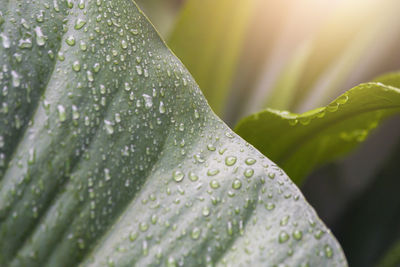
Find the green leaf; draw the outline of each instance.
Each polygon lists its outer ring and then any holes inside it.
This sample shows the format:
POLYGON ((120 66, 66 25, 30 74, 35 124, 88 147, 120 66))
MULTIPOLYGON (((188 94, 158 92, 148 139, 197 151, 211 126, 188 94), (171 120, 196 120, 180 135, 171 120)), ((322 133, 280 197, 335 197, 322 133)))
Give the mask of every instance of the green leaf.
POLYGON ((131 1, 117 0, 82 1, 78 3, 71 1, 38 0, 34 1, 9 1, 7 5, 1 5, 1 26, 0 59, 2 63, 0 85, 2 89, 0 121, 1 151, 0 214, 0 266, 132 266, 273 265, 346 266, 346 260, 338 243, 305 200, 301 193, 282 170, 235 134, 212 112, 196 83, 182 64, 170 51, 144 16, 131 1))
MULTIPOLYGON (((268 109, 252 115, 241 120, 235 129, 237 133, 284 169, 297 184, 301 184, 305 176, 316 167, 322 164, 333 160, 349 152, 367 137, 371 130, 377 127, 382 120, 400 111, 400 90, 394 87, 375 82, 358 85, 342 95, 325 107, 318 108, 301 114, 289 113, 291 112, 268 109)), ((396 74, 395 80, 400 80, 400 74, 396 74)))
POLYGON ((250 19, 253 6, 257 0, 246 0, 242 1, 230 0, 188 0, 183 9, 175 27, 171 34, 168 43, 171 48, 174 52, 182 61, 194 77, 200 86, 210 105, 217 114, 221 115, 227 102, 232 79, 243 43, 246 27, 250 23, 250 19))

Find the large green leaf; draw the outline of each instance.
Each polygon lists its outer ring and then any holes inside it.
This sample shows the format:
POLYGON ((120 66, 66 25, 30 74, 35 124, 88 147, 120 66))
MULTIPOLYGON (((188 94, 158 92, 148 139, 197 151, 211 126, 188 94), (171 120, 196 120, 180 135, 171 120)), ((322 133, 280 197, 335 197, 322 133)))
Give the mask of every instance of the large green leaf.
POLYGON ((244 39, 245 30, 250 22, 251 13, 254 5, 258 0, 244 0, 240 1, 234 0, 188 0, 183 9, 174 29, 171 34, 168 43, 171 48, 187 67, 198 83, 214 111, 219 115, 223 112, 226 103, 234 72, 244 39))
MULTIPOLYGON (((317 166, 334 159, 349 152, 367 137, 371 130, 377 127, 381 120, 400 111, 400 89, 377 82, 372 82, 357 86, 339 97, 325 107, 318 108, 301 114, 289 113, 291 112, 267 109, 243 119, 236 127, 236 132, 242 137, 282 167, 297 184, 301 183, 305 176, 317 166)), ((393 74, 391 79, 400 80, 400 74, 393 74)))
POLYGON ((301 193, 282 170, 235 134, 213 113, 190 74, 172 54, 134 3, 128 0, 64 1, 50 0, 26 1, 1 2, 0 84, 2 109, 0 115, 1 157, 0 208, 0 265, 5 266, 100 266, 158 266, 240 265, 345 266, 346 260, 339 245, 305 200, 301 193))

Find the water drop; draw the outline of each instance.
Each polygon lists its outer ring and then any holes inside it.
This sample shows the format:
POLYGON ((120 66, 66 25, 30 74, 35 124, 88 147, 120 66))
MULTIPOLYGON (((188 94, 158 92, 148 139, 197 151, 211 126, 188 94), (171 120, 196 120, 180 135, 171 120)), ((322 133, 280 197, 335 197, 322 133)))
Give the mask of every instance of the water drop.
POLYGON ((160 100, 159 111, 162 115, 163 114, 166 112, 166 109, 163 102, 161 101, 160 100))
POLYGON ((195 227, 192 231, 191 235, 192 239, 196 240, 200 237, 201 231, 199 228, 195 227))
POLYGON ((237 190, 241 188, 242 184, 240 180, 239 179, 235 179, 232 184, 232 188, 237 190))
POLYGON ((112 134, 114 133, 113 123, 107 120, 104 120, 106 132, 111 135, 112 134))
POLYGON ((303 117, 299 117, 299 122, 303 125, 309 125, 311 121, 311 117, 310 116, 307 116, 303 117))
POLYGON ((210 183, 211 188, 216 189, 220 187, 220 185, 218 181, 216 180, 212 180, 210 183))
POLYGON ((282 226, 286 226, 287 225, 289 220, 289 216, 286 216, 282 218, 280 222, 281 227, 282 226))
POLYGON ((173 257, 169 257, 167 261, 167 267, 176 267, 176 263, 174 258, 173 257))
POLYGON ((225 158, 225 164, 228 166, 232 166, 236 163, 237 159, 235 156, 229 156, 225 158))
POLYGON ((314 236, 318 241, 324 234, 324 232, 322 230, 318 229, 314 235, 314 236))
POLYGON ((202 155, 198 153, 199 154, 195 154, 194 157, 196 161, 200 163, 204 163, 205 161, 205 160, 202 156, 202 155))
POLYGON ((179 171, 174 171, 173 174, 173 179, 177 182, 181 182, 183 180, 184 176, 184 175, 181 171, 177 170, 179 171))
POLYGON ((15 71, 11 71, 12 79, 12 85, 15 87, 19 87, 21 83, 21 78, 17 72, 15 71))
POLYGON ((252 165, 256 163, 256 160, 253 158, 247 158, 245 161, 246 164, 248 165, 252 165))
POLYGON ((30 150, 29 148, 28 164, 32 165, 33 164, 35 163, 36 156, 36 152, 34 148, 31 148, 30 150))
POLYGON ((144 232, 148 230, 149 227, 147 223, 145 222, 141 222, 139 225, 139 227, 140 231, 144 232))
POLYGON ((2 44, 4 48, 9 48, 10 46, 10 41, 8 37, 8 36, 3 33, 1 33, 0 36, 2 39, 2 44))
POLYGON ((61 51, 59 51, 57 55, 58 60, 63 61, 65 60, 65 57, 63 52, 61 51))
POLYGON ((138 235, 137 232, 131 232, 129 236, 130 241, 133 242, 137 239, 138 235))
POLYGON ((121 46, 123 49, 127 49, 128 45, 128 43, 124 40, 121 41, 121 46))
POLYGON ((210 151, 215 151, 216 150, 215 146, 211 145, 213 144, 208 144, 210 145, 207 145, 207 149, 210 151))
POLYGON ((85 0, 80 0, 79 5, 78 3, 78 7, 81 9, 84 9, 85 7, 85 0))
POLYGON ((72 69, 77 72, 79 72, 81 68, 80 62, 76 60, 77 61, 74 61, 72 65, 72 69))
POLYGON ((145 102, 145 106, 148 110, 149 109, 153 106, 153 102, 152 97, 146 94, 143 94, 142 96, 145 102))
POLYGON ((219 172, 219 170, 217 169, 210 169, 207 171, 207 175, 210 176, 214 176, 218 174, 219 172))
POLYGON ((66 119, 66 112, 64 106, 60 105, 58 105, 57 108, 59 116, 59 118, 60 122, 64 122, 66 119))
POLYGON ((298 124, 298 120, 296 119, 290 119, 288 120, 289 124, 289 125, 294 126, 298 124))
POLYGON ((233 227, 231 222, 229 221, 228 220, 227 227, 227 231, 228 235, 233 235, 233 227))
POLYGON ((266 204, 265 203, 265 208, 268 210, 273 210, 275 208, 275 204, 270 202, 266 204))
POLYGON ((17 62, 20 63, 22 60, 22 54, 18 53, 14 53, 14 55, 13 55, 17 62))
POLYGON ((93 66, 93 70, 95 73, 99 72, 100 68, 100 64, 99 63, 95 63, 93 66))
POLYGON ((250 168, 246 169, 245 168, 244 175, 246 178, 251 178, 253 176, 254 172, 254 170, 250 168))
POLYGON ((111 179, 111 177, 109 169, 105 168, 104 171, 105 182, 106 181, 112 180, 111 179))
POLYGON ((42 32, 40 27, 38 25, 35 29, 36 37, 36 42, 38 46, 44 46, 46 41, 46 37, 42 32))
POLYGON ((336 102, 342 105, 346 103, 347 102, 349 97, 348 96, 347 94, 343 94, 343 95, 336 99, 336 102))
POLYGON ((288 235, 286 231, 281 231, 279 234, 279 239, 278 237, 279 243, 284 243, 289 240, 290 236, 288 235))
POLYGON ((86 21, 80 18, 79 17, 76 21, 74 28, 77 30, 81 29, 86 23, 86 21))
POLYGON ((74 46, 75 44, 75 37, 72 35, 68 36, 66 39, 66 43, 70 46, 74 46))
POLYGON ((209 211, 208 207, 204 207, 202 210, 202 215, 206 217, 210 215, 210 209, 209 211))
POLYGON ((136 69, 138 75, 142 75, 143 73, 142 67, 139 65, 138 66, 137 64, 136 69))
POLYGON ((194 182, 195 181, 196 181, 200 178, 193 172, 189 172, 189 179, 194 182))
POLYGON ((338 110, 339 104, 340 103, 334 102, 333 102, 329 104, 326 108, 327 111, 332 112, 336 112, 338 110))
POLYGON ((32 40, 29 38, 25 39, 20 39, 18 45, 20 48, 24 49, 28 49, 32 48, 32 40))
POLYGON ((82 40, 82 42, 81 40, 79 46, 82 51, 86 51, 87 50, 87 46, 86 42, 82 40))
POLYGON ((38 15, 36 17, 36 21, 40 23, 44 21, 44 11, 42 10, 40 10, 38 15))
POLYGON ((329 245, 325 245, 324 252, 325 252, 325 256, 328 258, 332 258, 333 254, 333 250, 332 249, 329 245))
POLYGON ((195 118, 197 119, 201 116, 199 116, 199 113, 196 108, 194 111, 195 118))
POLYGON ((78 108, 74 105, 72 105, 72 117, 74 120, 78 120, 80 116, 79 111, 78 113, 78 108))
POLYGON ((295 230, 292 235, 293 235, 293 238, 297 240, 301 240, 302 238, 302 231, 298 230, 295 230))
POLYGON ((87 78, 89 82, 93 82, 94 81, 94 77, 92 72, 88 70, 86 73, 87 73, 87 78))

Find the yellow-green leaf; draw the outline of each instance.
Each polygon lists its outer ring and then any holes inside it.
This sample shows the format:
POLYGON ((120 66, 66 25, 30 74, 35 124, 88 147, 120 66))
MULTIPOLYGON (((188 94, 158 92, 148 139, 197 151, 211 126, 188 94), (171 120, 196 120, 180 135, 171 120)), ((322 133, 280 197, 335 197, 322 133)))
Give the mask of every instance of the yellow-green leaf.
MULTIPOLYGON (((306 175, 316 167, 324 163, 335 159, 349 152, 365 139, 373 129, 377 127, 382 120, 400 111, 400 89, 377 82, 362 84, 348 91, 333 101, 329 105, 300 114, 291 113, 286 111, 267 109, 247 117, 240 121, 236 128, 237 133, 273 160, 289 174, 296 183, 300 184, 306 175)), ((400 75, 397 74, 391 78, 398 82, 400 75)))

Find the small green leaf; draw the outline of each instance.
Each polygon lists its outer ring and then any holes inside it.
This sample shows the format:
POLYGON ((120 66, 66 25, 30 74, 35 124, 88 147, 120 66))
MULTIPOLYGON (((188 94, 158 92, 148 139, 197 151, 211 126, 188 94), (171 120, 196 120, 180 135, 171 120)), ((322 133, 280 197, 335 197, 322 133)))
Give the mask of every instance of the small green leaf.
POLYGON ((168 44, 174 52, 182 61, 197 81, 206 97, 210 105, 217 114, 221 115, 224 110, 232 80, 244 39, 245 32, 246 28, 250 22, 250 17, 254 4, 258 0, 245 0, 241 1, 233 0, 188 0, 183 9, 175 27, 169 39, 168 44))
POLYGON ((211 110, 197 85, 182 64, 170 51, 144 16, 131 1, 121 0, 76 1, 9 1, 7 7, 1 7, 2 16, 0 52, 1 70, 0 154, 1 159, 0 204, 0 266, 126 266, 285 265, 298 266, 346 266, 346 260, 338 243, 305 200, 301 193, 282 170, 230 130, 211 110))
MULTIPOLYGON (((353 149, 368 136, 372 129, 376 128, 383 119, 400 111, 400 89, 377 82, 372 82, 357 86, 339 97, 325 107, 315 109, 302 114, 298 114, 270 109, 259 112, 241 120, 235 129, 239 135, 259 149, 263 153, 267 155, 288 173, 297 184, 301 184, 305 176, 316 167, 347 153, 353 149)), ((398 74, 392 79, 399 80, 400 74, 398 74)))

